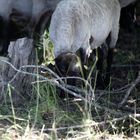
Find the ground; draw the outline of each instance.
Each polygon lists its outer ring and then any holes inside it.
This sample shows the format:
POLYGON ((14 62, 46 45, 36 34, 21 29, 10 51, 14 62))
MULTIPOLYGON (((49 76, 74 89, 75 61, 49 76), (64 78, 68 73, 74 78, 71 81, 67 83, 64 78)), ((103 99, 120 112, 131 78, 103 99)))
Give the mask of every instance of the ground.
MULTIPOLYGON (((11 99, 9 105, 5 99, 0 105, 0 139, 5 140, 16 140, 27 139, 32 140, 39 139, 43 140, 52 139, 70 139, 91 140, 95 139, 108 140, 106 139, 113 140, 121 139, 123 140, 136 139, 136 140, 140 139, 139 128, 140 130, 140 83, 136 83, 136 79, 138 78, 138 73, 140 70, 140 28, 136 27, 131 33, 125 31, 121 29, 118 40, 116 50, 114 61, 112 68, 112 76, 109 88, 102 90, 96 89, 92 83, 93 87, 91 87, 86 82, 86 86, 81 88, 76 87, 72 87, 72 90, 68 91, 68 93, 79 95, 80 93, 81 98, 71 99, 67 98, 65 99, 60 99, 57 95, 59 91, 56 87, 61 86, 67 89, 66 85, 62 83, 60 84, 55 80, 59 77, 51 76, 46 72, 43 73, 44 81, 38 83, 34 83, 34 92, 33 96, 30 101, 24 102, 22 106, 14 106, 11 99), (134 87, 127 98, 124 98, 132 86, 133 84, 134 87), (124 100, 123 104, 119 104, 123 101, 124 100)), ((46 43, 48 40, 46 38, 46 43)))

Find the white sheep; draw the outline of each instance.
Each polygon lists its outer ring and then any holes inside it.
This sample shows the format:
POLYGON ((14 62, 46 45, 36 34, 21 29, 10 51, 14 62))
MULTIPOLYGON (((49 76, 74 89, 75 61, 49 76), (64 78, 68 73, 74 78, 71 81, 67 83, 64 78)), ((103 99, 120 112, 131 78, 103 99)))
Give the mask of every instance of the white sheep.
POLYGON ((54 45, 54 51, 55 57, 59 56, 60 54, 70 52, 75 53, 79 48, 83 48, 87 54, 90 47, 94 49, 102 45, 106 40, 110 33, 110 35, 111 39, 109 45, 110 48, 114 48, 116 44, 118 37, 119 28, 120 8, 120 3, 116 0, 62 0, 57 6, 52 16, 50 27, 50 37, 54 45), (90 43, 90 39, 92 36, 93 40, 91 44, 90 43))
MULTIPOLYGON (((106 85, 110 84, 109 83, 111 66, 113 58, 113 50, 116 44, 118 38, 119 26, 120 10, 121 10, 119 1, 117 0, 62 0, 57 6, 52 16, 50 27, 50 37, 54 45, 55 64, 56 64, 57 69, 61 69, 59 71, 63 70, 64 68, 64 62, 68 62, 66 63, 72 64, 67 58, 66 54, 70 52, 74 54, 80 49, 81 55, 82 68, 83 66, 87 62, 87 58, 90 54, 89 50, 92 49, 99 48, 98 50, 101 51, 100 46, 107 43, 109 48, 108 52, 106 72, 107 72, 105 80, 106 80, 106 85), (108 38, 110 38, 109 41, 108 43, 108 38)), ((97 68, 99 71, 97 79, 98 83, 96 84, 100 86, 105 87, 104 82, 102 78, 103 58, 101 55, 97 63, 97 68)), ((84 76, 86 79, 86 72, 84 72, 84 76)), ((74 67, 76 66, 72 65, 70 66, 74 67)), ((69 70, 74 68, 70 68, 67 70, 69 70)), ((64 75, 64 71, 62 74, 64 75)), ((102 52, 101 53, 98 54, 102 54, 102 52)), ((73 55, 71 56, 74 57, 73 55)), ((75 58, 76 60, 76 55, 75 58)), ((74 80, 73 83, 74 85, 74 80)))

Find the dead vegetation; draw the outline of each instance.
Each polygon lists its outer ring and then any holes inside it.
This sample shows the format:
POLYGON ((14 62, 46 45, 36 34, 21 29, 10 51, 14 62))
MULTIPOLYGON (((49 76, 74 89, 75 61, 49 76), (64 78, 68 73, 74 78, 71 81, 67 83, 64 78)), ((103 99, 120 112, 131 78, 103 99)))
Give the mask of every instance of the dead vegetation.
MULTIPOLYGON (((115 55, 115 59, 112 71, 112 77, 110 82, 110 86, 104 90, 96 89, 95 83, 90 83, 90 79, 87 81, 79 77, 74 77, 85 83, 85 87, 75 86, 75 87, 65 84, 65 79, 73 77, 60 77, 55 73, 49 69, 45 66, 37 66, 33 65, 23 66, 26 70, 27 67, 37 68, 43 72, 39 73, 31 73, 24 71, 19 68, 21 74, 29 75, 37 78, 32 84, 34 87, 34 96, 32 93, 31 101, 21 102, 22 106, 18 107, 13 106, 12 100, 10 100, 10 104, 4 100, 1 103, 1 110, 0 108, 1 116, 0 115, 1 122, 0 131, 1 139, 13 139, 17 140, 28 139, 39 139, 43 140, 52 139, 78 139, 83 140, 87 139, 91 140, 95 139, 100 140, 105 140, 109 139, 115 140, 119 139, 125 140, 134 139, 138 140, 140 137, 139 133, 140 121, 140 96, 139 98, 140 91, 139 60, 139 56, 140 52, 139 45, 139 29, 130 34, 120 31, 120 36, 118 42, 117 51, 115 55), (67 99, 61 99, 57 96, 60 88, 64 90, 61 94, 72 95, 75 97, 71 99, 66 95, 67 99)), ((95 71, 94 79, 96 79, 96 73, 95 71)), ((14 71, 18 70, 16 67, 14 71)), ((10 93, 8 96, 10 97, 10 93)))

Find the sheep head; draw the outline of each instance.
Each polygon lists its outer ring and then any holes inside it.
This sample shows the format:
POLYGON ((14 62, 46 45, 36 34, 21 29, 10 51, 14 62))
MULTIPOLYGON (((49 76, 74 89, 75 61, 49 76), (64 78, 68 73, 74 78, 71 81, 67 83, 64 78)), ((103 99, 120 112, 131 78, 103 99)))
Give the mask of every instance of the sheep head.
POLYGON ((56 58, 55 61, 56 70, 60 75, 67 76, 78 76, 80 71, 80 66, 78 60, 78 56, 76 54, 72 53, 68 52, 70 53, 63 53, 56 58))

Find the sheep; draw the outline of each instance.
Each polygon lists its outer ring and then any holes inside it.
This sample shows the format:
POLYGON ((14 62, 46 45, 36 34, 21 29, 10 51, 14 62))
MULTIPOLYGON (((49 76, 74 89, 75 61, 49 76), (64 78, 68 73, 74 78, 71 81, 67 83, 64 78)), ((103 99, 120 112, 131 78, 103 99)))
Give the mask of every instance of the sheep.
POLYGON ((131 32, 132 32, 134 28, 134 24, 136 19, 135 17, 136 11, 136 3, 135 3, 128 5, 128 6, 121 9, 120 23, 120 27, 124 29, 126 30, 124 31, 131 32))
POLYGON ((126 30, 124 31, 131 32, 132 32, 134 28, 134 26, 136 23, 137 22, 136 11, 137 8, 136 8, 138 4, 138 0, 119 0, 121 7, 121 12, 120 23, 120 27, 124 29, 126 30))
POLYGON ((132 3, 136 2, 137 1, 139 0, 119 0, 121 8, 123 8, 131 4, 132 3))
MULTIPOLYGON (((119 26, 120 10, 121 10, 119 1, 117 0, 62 0, 57 6, 52 16, 49 33, 50 31, 50 38, 52 42, 54 45, 54 51, 55 59, 59 58, 60 55, 64 55, 64 56, 66 60, 65 54, 69 53, 70 52, 75 54, 79 49, 81 50, 83 56, 84 54, 84 60, 83 58, 84 63, 85 63, 90 52, 89 50, 91 49, 95 49, 99 47, 103 44, 105 44, 107 38, 110 37, 110 41, 108 45, 109 49, 109 53, 107 63, 108 61, 108 66, 107 71, 109 71, 111 66, 112 60, 113 55, 112 54, 118 38, 119 26)), ((63 66, 63 62, 57 60, 58 64, 55 65, 62 67, 61 66, 61 62, 63 66)))
POLYGON ((9 43, 9 41, 18 39, 18 38, 27 36, 28 37, 33 38, 34 36, 34 32, 37 32, 38 34, 42 34, 45 28, 45 26, 50 18, 47 17, 49 17, 53 14, 51 13, 55 10, 57 3, 61 0, 0 0, 0 26, 1 24, 0 31, 0 54, 2 55, 6 53, 7 54, 8 47, 9 43), (44 17, 45 15, 45 19, 44 17))

